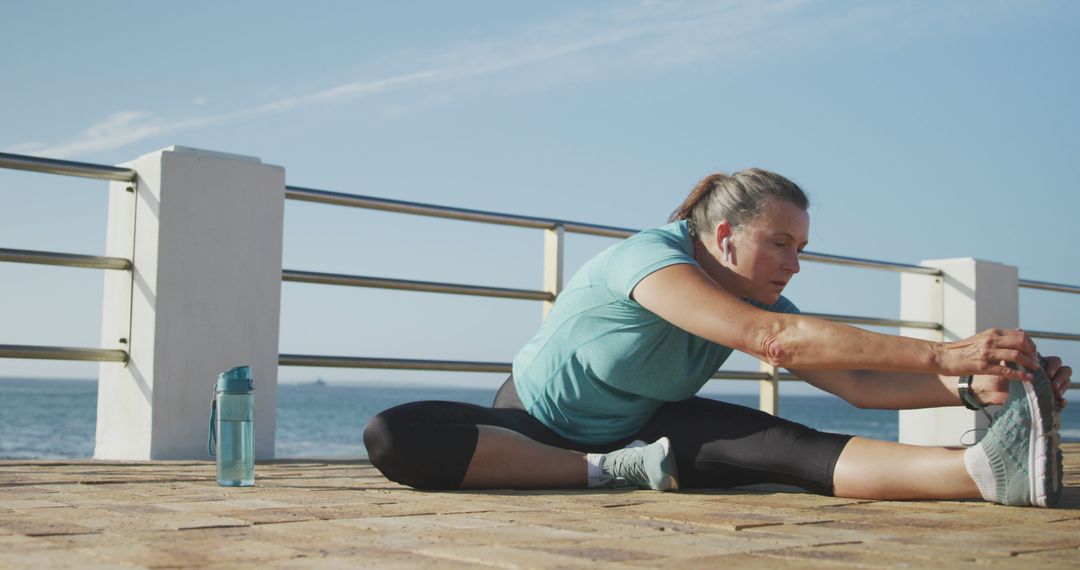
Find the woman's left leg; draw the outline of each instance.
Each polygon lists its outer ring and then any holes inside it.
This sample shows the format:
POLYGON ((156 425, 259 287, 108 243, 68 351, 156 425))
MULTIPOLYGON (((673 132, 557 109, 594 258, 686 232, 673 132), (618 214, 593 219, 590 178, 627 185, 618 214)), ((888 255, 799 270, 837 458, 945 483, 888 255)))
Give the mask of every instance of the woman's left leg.
POLYGON ((1052 382, 1043 369, 1038 369, 1030 382, 1009 382, 1009 397, 979 443, 965 450, 921 447, 859 439, 852 440, 838 460, 835 471, 835 493, 846 497, 894 499, 911 498, 979 498, 1007 505, 1053 507, 1060 501, 1064 490, 1062 456, 1060 449, 1060 410, 1052 382))
POLYGON ((981 494, 964 467, 964 450, 915 446, 822 432, 751 408, 696 396, 690 400, 663 405, 637 437, 650 440, 661 435, 669 435, 677 458, 681 487, 732 487, 763 483, 791 484, 821 494, 851 498, 902 499, 979 498, 981 494))
POLYGON ((939 499, 982 498, 980 492, 968 473, 964 463, 964 450, 908 445, 856 437, 845 446, 836 463, 833 477, 834 495, 841 497, 867 499, 939 499))

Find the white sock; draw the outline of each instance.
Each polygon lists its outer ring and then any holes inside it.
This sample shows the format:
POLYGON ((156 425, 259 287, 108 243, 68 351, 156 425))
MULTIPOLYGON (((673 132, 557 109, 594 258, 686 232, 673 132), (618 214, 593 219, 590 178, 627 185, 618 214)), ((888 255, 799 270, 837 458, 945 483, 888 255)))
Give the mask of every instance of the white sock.
POLYGON ((964 464, 967 472, 978 488, 984 500, 996 503, 997 498, 996 477, 985 451, 981 445, 976 445, 964 450, 964 464))
POLYGON ((602 486, 609 482, 612 478, 603 472, 603 466, 606 454, 586 454, 588 470, 588 486, 593 487, 602 486))

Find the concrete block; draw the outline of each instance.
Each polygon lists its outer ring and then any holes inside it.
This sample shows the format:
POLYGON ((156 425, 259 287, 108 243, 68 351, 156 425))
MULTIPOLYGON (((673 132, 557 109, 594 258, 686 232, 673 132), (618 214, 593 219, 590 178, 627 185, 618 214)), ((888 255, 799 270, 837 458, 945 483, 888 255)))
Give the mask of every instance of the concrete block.
POLYGON ((106 255, 133 259, 132 272, 106 272, 101 347, 128 350, 128 363, 102 363, 100 370, 95 458, 136 460, 206 458, 207 423, 216 374, 236 365, 251 364, 255 379, 255 451, 258 459, 272 458, 274 453, 284 191, 284 171, 280 167, 262 164, 258 159, 172 146, 125 164, 138 172, 137 184, 111 183, 106 255))
MULTIPOLYGON (((923 261, 922 265, 942 269, 944 277, 904 274, 901 278, 901 319, 941 322, 944 328, 941 332, 907 328, 900 329, 902 335, 930 340, 950 342, 963 339, 989 328, 1016 328, 1019 321, 1018 298, 1018 276, 1016 267, 968 258, 923 261)), ((960 406, 899 411, 899 441, 906 444, 937 446, 960 446, 963 442, 972 443, 982 436, 987 423, 983 415, 960 406)))

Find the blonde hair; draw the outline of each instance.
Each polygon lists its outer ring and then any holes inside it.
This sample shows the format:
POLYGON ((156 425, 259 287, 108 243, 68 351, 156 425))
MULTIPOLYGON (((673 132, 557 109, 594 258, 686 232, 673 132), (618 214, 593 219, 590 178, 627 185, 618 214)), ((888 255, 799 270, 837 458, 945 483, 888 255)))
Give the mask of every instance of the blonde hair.
POLYGON ((722 221, 727 219, 734 230, 750 222, 761 212, 768 200, 774 199, 788 201, 805 211, 809 206, 809 199, 799 186, 781 175, 757 168, 751 168, 729 175, 722 173, 711 174, 699 182, 684 201, 672 214, 669 221, 688 220, 691 235, 699 237, 701 231, 708 231, 722 221))

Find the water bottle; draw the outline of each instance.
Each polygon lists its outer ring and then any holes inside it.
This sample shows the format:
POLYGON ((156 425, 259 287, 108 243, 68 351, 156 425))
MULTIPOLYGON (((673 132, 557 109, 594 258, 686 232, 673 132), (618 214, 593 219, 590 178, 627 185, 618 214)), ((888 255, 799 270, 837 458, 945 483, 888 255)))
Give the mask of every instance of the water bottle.
POLYGON ((217 459, 217 479, 220 486, 252 486, 254 482, 253 422, 254 408, 253 382, 250 366, 239 366, 219 374, 211 407, 208 441, 208 453, 217 459))

